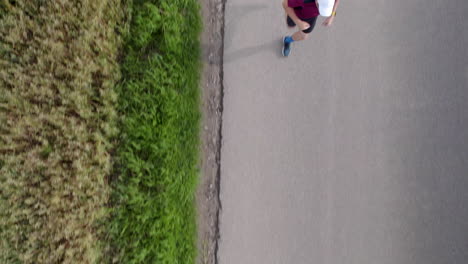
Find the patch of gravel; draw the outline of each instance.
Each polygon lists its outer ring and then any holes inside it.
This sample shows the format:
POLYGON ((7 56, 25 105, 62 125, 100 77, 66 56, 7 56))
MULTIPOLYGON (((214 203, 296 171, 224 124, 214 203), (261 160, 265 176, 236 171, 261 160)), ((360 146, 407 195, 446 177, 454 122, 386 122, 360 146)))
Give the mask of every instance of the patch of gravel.
POLYGON ((219 233, 219 211, 221 207, 219 196, 220 180, 220 154, 222 138, 221 130, 222 126, 223 98, 223 49, 224 27, 224 16, 225 0, 200 0, 202 11, 204 27, 201 40, 202 48, 203 69, 202 80, 202 113, 203 113, 201 137, 202 142, 201 169, 201 177, 198 191, 197 192, 198 226, 198 245, 199 251, 197 261, 198 264, 217 264, 217 256, 219 233))

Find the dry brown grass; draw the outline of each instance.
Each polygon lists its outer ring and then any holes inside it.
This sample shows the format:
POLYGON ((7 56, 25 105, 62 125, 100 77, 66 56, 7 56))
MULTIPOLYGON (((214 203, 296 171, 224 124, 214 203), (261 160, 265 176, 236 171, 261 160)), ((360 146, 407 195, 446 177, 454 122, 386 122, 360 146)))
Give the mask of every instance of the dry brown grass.
POLYGON ((115 105, 117 98, 113 88, 120 77, 117 59, 121 42, 117 29, 125 19, 123 0, 59 0, 55 1, 33 0, 1 1, 0 17, 0 263, 93 263, 100 260, 102 249, 99 241, 105 233, 100 223, 109 215, 106 206, 110 190, 107 181, 112 169, 110 153, 114 146, 113 139, 117 134, 115 105))

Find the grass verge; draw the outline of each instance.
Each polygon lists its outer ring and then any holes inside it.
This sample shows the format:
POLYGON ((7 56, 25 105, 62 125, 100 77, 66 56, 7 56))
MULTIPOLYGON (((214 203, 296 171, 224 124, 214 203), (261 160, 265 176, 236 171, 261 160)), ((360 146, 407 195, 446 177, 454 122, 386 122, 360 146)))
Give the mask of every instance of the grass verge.
POLYGON ((121 140, 118 152, 118 179, 115 185, 114 201, 115 207, 110 229, 112 240, 116 254, 113 261, 124 263, 156 263, 185 264, 194 263, 196 252, 196 223, 194 198, 198 174, 197 170, 199 145, 198 135, 200 114, 199 105, 199 91, 200 57, 199 36, 201 29, 201 20, 199 14, 199 3, 195 0, 152 0, 152 1, 133 1, 130 32, 126 41, 126 55, 122 68, 123 82, 119 89, 119 111, 123 118, 121 140))
POLYGON ((112 169, 110 154, 114 144, 112 139, 117 136, 115 106, 118 99, 113 87, 120 78, 117 56, 121 41, 116 30, 124 19, 121 0, 68 0, 54 1, 32 0, 2 0, 0 4, 0 216, 0 263, 94 263, 100 260, 102 250, 100 241, 106 229, 99 222, 105 219, 108 214, 107 205, 110 189, 106 180, 112 169))

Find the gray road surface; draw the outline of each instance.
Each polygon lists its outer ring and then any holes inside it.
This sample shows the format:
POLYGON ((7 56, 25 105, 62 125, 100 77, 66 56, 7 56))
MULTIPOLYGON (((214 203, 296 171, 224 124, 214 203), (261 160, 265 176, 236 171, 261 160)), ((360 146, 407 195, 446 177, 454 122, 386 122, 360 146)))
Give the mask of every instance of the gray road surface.
POLYGON ((468 264, 468 0, 437 1, 433 0, 390 1, 376 0, 343 0, 334 26, 329 29, 318 26, 308 41, 294 44, 289 59, 280 57, 280 38, 290 31, 286 28, 280 0, 227 0, 224 70, 225 99, 224 103, 221 198, 222 204, 219 264, 468 264))

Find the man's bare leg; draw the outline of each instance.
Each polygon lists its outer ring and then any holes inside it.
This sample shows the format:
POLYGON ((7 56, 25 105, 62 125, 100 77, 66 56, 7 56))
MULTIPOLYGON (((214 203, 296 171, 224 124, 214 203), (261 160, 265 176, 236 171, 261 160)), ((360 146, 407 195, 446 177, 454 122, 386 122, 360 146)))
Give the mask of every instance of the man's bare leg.
POLYGON ((308 34, 301 31, 299 31, 295 33, 292 36, 293 40, 296 41, 301 41, 307 39, 308 35, 308 34))

